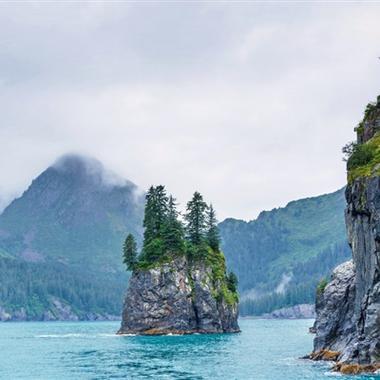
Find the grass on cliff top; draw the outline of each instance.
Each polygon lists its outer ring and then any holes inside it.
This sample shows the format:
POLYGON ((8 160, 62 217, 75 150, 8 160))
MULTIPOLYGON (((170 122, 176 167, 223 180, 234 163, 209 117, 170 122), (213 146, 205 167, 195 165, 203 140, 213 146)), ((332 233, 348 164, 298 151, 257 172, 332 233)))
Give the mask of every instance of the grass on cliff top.
POLYGON ((368 177, 378 175, 380 175, 380 135, 378 132, 374 137, 365 143, 357 146, 353 153, 348 161, 348 183, 352 183, 356 179, 360 177, 368 177))

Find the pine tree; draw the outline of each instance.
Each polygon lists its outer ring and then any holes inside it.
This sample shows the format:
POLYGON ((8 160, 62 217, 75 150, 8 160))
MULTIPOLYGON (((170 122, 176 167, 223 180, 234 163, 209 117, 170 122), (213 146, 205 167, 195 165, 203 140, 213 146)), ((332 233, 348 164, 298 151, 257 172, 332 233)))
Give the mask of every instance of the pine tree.
POLYGON ((160 185, 156 187, 151 186, 146 196, 146 201, 144 218, 143 225, 145 229, 144 232, 144 245, 148 244, 155 238, 159 237, 161 228, 166 217, 168 197, 167 198, 165 187, 160 185))
POLYGON ((207 242, 211 248, 215 251, 219 251, 220 238, 217 224, 216 213, 211 203, 207 211, 207 217, 206 222, 207 228, 206 239, 207 237, 207 242))
POLYGON ((135 267, 137 263, 137 245, 133 235, 129 233, 125 240, 123 247, 123 263, 127 266, 127 270, 133 270, 135 267))
POLYGON ((146 200, 144 220, 143 224, 144 228, 143 257, 149 261, 153 261, 159 258, 163 252, 162 230, 166 220, 168 209, 168 196, 167 198, 165 187, 161 185, 155 187, 151 186, 146 196, 146 200))
POLYGON ((237 291, 238 283, 238 279, 234 272, 230 271, 228 277, 227 276, 227 281, 228 287, 231 292, 236 293, 237 291))
POLYGON ((184 250, 184 233, 182 223, 178 219, 178 212, 176 208, 176 200, 170 195, 168 202, 168 210, 166 220, 163 227, 162 232, 164 251, 170 253, 182 253, 184 250))
POLYGON ((206 216, 207 204, 203 201, 203 197, 199 192, 195 192, 193 196, 192 200, 187 203, 187 212, 185 216, 185 219, 187 223, 186 228, 187 237, 191 243, 195 245, 199 245, 203 242, 205 237, 206 223, 206 216))

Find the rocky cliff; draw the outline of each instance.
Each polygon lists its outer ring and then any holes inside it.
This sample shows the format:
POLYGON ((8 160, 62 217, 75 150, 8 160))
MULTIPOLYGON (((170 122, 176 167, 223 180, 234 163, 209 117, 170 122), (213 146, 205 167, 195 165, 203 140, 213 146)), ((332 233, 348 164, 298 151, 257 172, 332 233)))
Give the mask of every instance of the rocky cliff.
POLYGON ((337 369, 350 368, 351 372, 356 373, 362 370, 376 370, 380 362, 380 175, 379 171, 380 155, 379 127, 380 115, 380 98, 378 102, 367 107, 365 118, 358 128, 358 144, 353 146, 348 162, 348 177, 349 181, 346 191, 347 206, 345 215, 348 240, 352 250, 353 261, 342 264, 336 268, 329 283, 323 288, 319 289, 316 305, 317 318, 315 326, 316 330, 316 337, 314 343, 314 355, 323 352, 336 352, 336 358, 339 362, 337 369))
POLYGON ((215 268, 205 260, 189 260, 186 256, 182 255, 150 269, 135 269, 130 280, 124 304, 122 324, 118 334, 132 334, 155 335, 174 333, 178 334, 240 332, 237 320, 238 319, 238 306, 237 297, 227 289, 224 280, 216 277, 215 268))

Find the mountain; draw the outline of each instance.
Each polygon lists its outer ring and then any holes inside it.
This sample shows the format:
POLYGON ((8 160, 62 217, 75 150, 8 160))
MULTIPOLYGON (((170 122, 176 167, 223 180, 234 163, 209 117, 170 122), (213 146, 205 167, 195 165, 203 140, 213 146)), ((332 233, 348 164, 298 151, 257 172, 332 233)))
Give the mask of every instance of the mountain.
POLYGON ((345 205, 344 188, 334 193, 290 202, 286 207, 262 212, 257 219, 249 222, 233 219, 227 219, 219 224, 222 240, 222 247, 227 259, 228 266, 235 271, 239 279, 239 286, 241 294, 241 313, 245 315, 250 314, 259 315, 277 309, 305 303, 314 303, 315 290, 319 281, 329 275, 333 268, 338 264, 346 260, 351 254, 346 239, 344 220, 344 209, 345 205))
MULTIPOLYGON (((105 169, 99 161, 90 158, 74 155, 66 155, 58 160, 37 177, 22 195, 9 204, 0 216, 0 319, 93 319, 121 315, 122 297, 127 285, 127 276, 121 262, 121 247, 126 234, 132 232, 141 245, 144 195, 137 186, 105 169)), ((291 202, 284 208, 262 212, 257 219, 249 222, 233 219, 228 219, 219 224, 223 249, 229 266, 239 277, 241 297, 241 311, 243 315, 268 313, 276 309, 314 301, 315 287, 319 280, 327 276, 335 266, 351 255, 346 242, 343 212, 345 204, 343 189, 332 194, 291 202)))
POLYGON ((121 295, 126 284, 126 278, 121 262, 121 246, 127 232, 131 232, 140 239, 144 201, 144 194, 132 183, 119 177, 106 169, 97 160, 75 155, 68 155, 61 158, 36 178, 20 198, 14 200, 0 215, 0 257, 1 275, 0 305, 10 311, 26 313, 28 318, 43 318, 43 312, 59 313, 55 304, 70 305, 74 314, 80 317, 95 310, 101 313, 120 313, 121 295))
POLYGON ((9 198, 0 193, 0 213, 4 210, 9 203, 10 203, 9 198))

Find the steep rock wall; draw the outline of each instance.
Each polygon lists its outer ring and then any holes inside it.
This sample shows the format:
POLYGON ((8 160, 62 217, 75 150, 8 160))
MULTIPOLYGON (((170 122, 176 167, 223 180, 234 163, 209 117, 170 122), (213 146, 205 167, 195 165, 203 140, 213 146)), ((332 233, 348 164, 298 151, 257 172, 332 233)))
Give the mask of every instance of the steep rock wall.
POLYGON ((138 269, 133 272, 126 295, 123 312, 122 324, 118 334, 134 334, 155 335, 173 333, 183 334, 198 333, 212 333, 235 332, 240 331, 237 321, 238 315, 238 307, 237 302, 229 302, 221 296, 220 284, 213 282, 212 269, 203 261, 192 263, 184 256, 178 256, 169 263, 161 264, 156 268, 150 269, 138 269))
POLYGON ((316 325, 316 337, 314 343, 314 351, 327 350, 336 351, 340 353, 338 360, 345 363, 374 364, 380 362, 380 176, 358 178, 347 187, 346 194, 347 203, 346 214, 346 223, 349 243, 352 249, 353 261, 341 265, 334 271, 331 281, 317 298, 316 309, 317 314, 316 325))
POLYGON ((332 357, 339 362, 335 368, 344 373, 358 373, 368 371, 373 372, 380 368, 380 95, 375 103, 369 103, 366 109, 363 120, 356 129, 358 142, 349 144, 342 150, 348 154, 347 168, 348 172, 348 185, 346 189, 346 196, 347 206, 345 212, 345 218, 348 241, 352 251, 352 263, 344 263, 334 271, 331 281, 317 296, 316 309, 317 316, 315 324, 316 336, 314 343, 314 353, 310 356, 315 358, 332 357))

